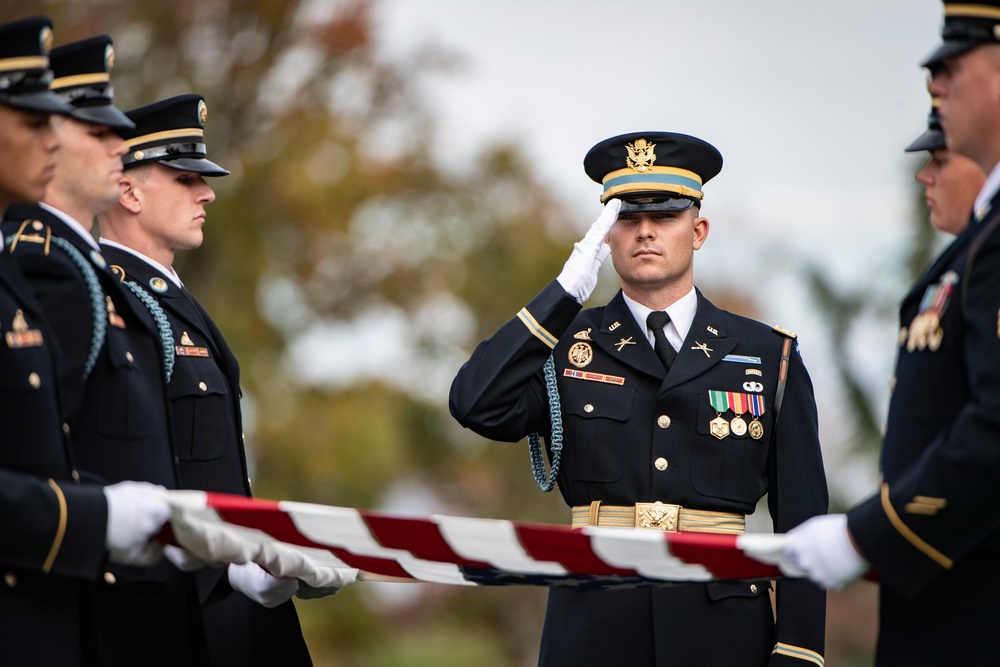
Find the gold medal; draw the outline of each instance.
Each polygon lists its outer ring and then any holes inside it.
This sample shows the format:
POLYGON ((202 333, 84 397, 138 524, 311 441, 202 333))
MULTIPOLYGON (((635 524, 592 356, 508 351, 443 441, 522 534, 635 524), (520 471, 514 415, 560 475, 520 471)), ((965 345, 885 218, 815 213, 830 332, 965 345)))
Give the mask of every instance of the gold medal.
POLYGON ((568 354, 568 358, 571 364, 578 368, 586 367, 593 360, 593 349, 587 342, 577 342, 570 347, 568 354))
POLYGON ((731 432, 737 436, 742 436, 746 434, 747 430, 747 424, 741 416, 738 415, 730 421, 731 432))
POLYGON ((714 419, 710 421, 710 431, 713 436, 721 440, 728 436, 730 432, 730 423, 719 415, 714 419))
POLYGON ((748 429, 750 435, 753 439, 758 440, 763 436, 764 431, 763 427, 761 423, 755 419, 749 424, 748 429))

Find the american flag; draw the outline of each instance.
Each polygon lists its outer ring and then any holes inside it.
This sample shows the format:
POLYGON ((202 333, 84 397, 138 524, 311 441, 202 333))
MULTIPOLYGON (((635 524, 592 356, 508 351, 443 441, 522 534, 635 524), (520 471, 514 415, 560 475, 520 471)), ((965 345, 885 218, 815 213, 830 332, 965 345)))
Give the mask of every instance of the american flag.
POLYGON ((342 586, 357 579, 430 582, 453 585, 565 585, 607 588, 727 580, 779 578, 785 576, 781 568, 782 535, 762 534, 726 535, 694 533, 668 533, 639 529, 594 527, 574 529, 564 526, 491 519, 433 515, 416 517, 366 510, 287 501, 276 501, 194 491, 172 491, 169 495, 174 512, 167 539, 209 563, 254 561, 276 576, 296 577, 309 586, 321 589, 342 586))

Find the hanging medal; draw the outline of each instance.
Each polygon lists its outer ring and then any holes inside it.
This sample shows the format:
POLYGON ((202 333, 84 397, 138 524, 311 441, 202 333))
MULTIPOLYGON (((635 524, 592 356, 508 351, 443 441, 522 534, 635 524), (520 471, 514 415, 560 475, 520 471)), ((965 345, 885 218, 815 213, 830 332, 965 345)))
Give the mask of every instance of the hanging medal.
POLYGON ((728 396, 729 407, 736 415, 730 422, 730 428, 732 433, 737 436, 744 436, 747 432, 747 424, 741 416, 748 410, 748 395, 735 392, 727 392, 728 396))
POLYGON ((939 282, 928 287, 924 294, 920 304, 918 313, 909 326, 906 345, 909 352, 927 349, 933 352, 939 348, 943 340, 944 333, 940 325, 941 320, 959 278, 955 271, 949 271, 944 274, 939 282))
POLYGON ((716 418, 710 421, 710 433, 716 438, 721 440, 727 437, 730 433, 730 423, 722 417, 722 413, 728 411, 729 405, 727 392, 711 390, 708 391, 711 406, 716 410, 717 414, 716 418))
POLYGON ((753 439, 757 440, 761 439, 764 433, 763 425, 758 421, 759 417, 765 413, 765 401, 763 396, 758 394, 747 395, 748 403, 748 409, 753 418, 747 428, 750 435, 753 439))

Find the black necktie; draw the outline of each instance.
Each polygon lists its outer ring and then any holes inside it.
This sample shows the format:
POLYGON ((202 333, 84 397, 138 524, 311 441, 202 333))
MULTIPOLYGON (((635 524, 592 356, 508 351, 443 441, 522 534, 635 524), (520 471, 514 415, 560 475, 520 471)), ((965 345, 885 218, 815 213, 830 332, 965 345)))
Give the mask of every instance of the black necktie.
POLYGON ((646 322, 648 328, 652 330, 654 337, 654 350, 664 366, 665 370, 669 371, 670 367, 676 356, 676 352, 667 340, 664 330, 664 328, 670 321, 668 314, 663 311, 652 311, 648 316, 646 322))

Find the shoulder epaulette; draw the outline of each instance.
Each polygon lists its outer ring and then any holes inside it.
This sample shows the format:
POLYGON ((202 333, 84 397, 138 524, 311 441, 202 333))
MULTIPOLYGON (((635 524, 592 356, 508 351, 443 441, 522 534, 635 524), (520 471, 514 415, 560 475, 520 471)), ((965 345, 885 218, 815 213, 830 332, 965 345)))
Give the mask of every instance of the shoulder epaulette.
POLYGON ((797 334, 786 330, 779 326, 774 326, 773 329, 776 332, 784 336, 793 340, 797 339, 797 334))
POLYGON ((15 251, 18 244, 22 242, 42 244, 44 247, 44 254, 48 256, 51 245, 51 240, 52 236, 50 228, 39 220, 35 219, 28 219, 23 221, 17 232, 6 240, 12 254, 15 251))

